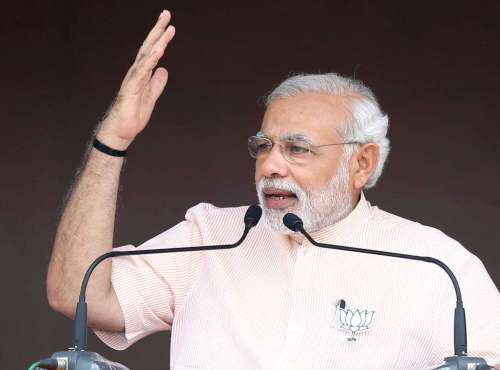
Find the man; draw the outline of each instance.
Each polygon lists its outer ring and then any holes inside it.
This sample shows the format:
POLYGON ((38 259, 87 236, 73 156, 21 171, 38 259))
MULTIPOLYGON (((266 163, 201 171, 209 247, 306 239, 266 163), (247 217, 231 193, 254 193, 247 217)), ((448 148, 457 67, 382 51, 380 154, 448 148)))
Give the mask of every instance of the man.
MULTIPOLYGON (((470 354, 484 357, 491 363, 500 364, 500 295, 478 259, 438 230, 383 212, 366 201, 363 190, 375 185, 389 150, 387 116, 382 113, 371 91, 359 82, 333 74, 297 76, 285 81, 270 96, 260 131, 248 140, 250 154, 256 159, 255 182, 264 217, 238 249, 124 258, 105 263, 95 271, 87 292, 89 323, 104 341, 118 350, 157 330, 172 330, 171 368, 176 369, 198 368, 215 369, 417 369, 439 364, 445 356, 452 355, 452 314, 455 296, 448 277, 436 266, 419 262, 316 248, 284 227, 281 219, 286 212, 295 212, 315 239, 328 243, 430 256, 444 260, 458 276, 467 310, 470 354)), ((48 275, 48 295, 51 306, 69 317, 73 316, 83 272, 96 256, 111 250, 118 183, 126 148, 146 126, 156 101, 166 85, 168 75, 164 67, 153 70, 175 33, 168 11, 164 11, 141 47, 135 61, 125 77, 115 102, 96 133, 96 140, 68 202, 59 224, 48 275)), ((233 243, 241 235, 246 207, 220 208, 201 203, 187 212, 186 220, 143 244, 140 248, 156 248, 233 243)))

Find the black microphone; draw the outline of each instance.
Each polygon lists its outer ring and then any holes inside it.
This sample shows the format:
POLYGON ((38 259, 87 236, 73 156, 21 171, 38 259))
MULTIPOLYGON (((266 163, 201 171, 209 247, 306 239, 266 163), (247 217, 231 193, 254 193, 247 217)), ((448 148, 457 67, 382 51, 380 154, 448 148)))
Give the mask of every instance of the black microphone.
POLYGON ((446 264, 436 258, 397 253, 375 250, 360 248, 336 245, 316 242, 304 229, 302 220, 296 215, 292 213, 287 213, 283 218, 283 222, 286 227, 293 231, 302 233, 310 243, 318 247, 353 252, 379 255, 398 258, 417 260, 435 264, 442 268, 447 274, 451 280, 455 290, 456 296, 456 306, 454 316, 454 356, 445 358, 445 365, 434 369, 451 370, 466 370, 470 369, 469 365, 478 365, 485 370, 494 368, 488 366, 483 358, 467 357, 467 339, 465 313, 462 300, 461 291, 456 277, 446 264))
POLYGON ((247 210, 244 217, 244 221, 245 227, 249 229, 257 225, 262 215, 262 210, 260 206, 256 205, 251 205, 247 210))
MULTIPOLYGON (((82 281, 80 294, 76 309, 74 324, 74 345, 67 351, 62 351, 54 353, 51 358, 40 361, 39 368, 57 370, 114 370, 127 369, 125 366, 109 361, 96 353, 86 351, 87 337, 88 328, 87 323, 87 305, 85 299, 86 290, 89 279, 92 273, 99 263, 111 257, 153 254, 197 251, 231 249, 239 246, 245 239, 250 229, 259 223, 262 213, 262 209, 257 205, 251 205, 247 210, 244 217, 245 228, 242 235, 239 240, 232 244, 204 246, 152 249, 125 251, 112 251, 104 254, 96 258, 89 267, 86 272, 82 281), (51 359, 57 359, 58 367, 48 365, 51 359)), ((52 361, 53 364, 57 362, 52 361)))

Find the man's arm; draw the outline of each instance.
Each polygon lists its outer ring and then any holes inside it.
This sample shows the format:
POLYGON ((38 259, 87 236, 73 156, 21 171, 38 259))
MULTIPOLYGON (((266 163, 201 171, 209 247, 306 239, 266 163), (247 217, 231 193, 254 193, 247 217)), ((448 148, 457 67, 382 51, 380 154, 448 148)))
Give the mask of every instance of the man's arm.
MULTIPOLYGON (((47 293, 50 306, 69 317, 73 318, 83 276, 90 263, 98 256, 112 249, 117 195, 120 175, 123 164, 123 158, 110 156, 92 148, 67 202, 57 230, 47 277, 47 293)), ((170 25, 170 13, 164 10, 142 45, 133 64, 124 79, 116 99, 98 130, 96 136, 105 145, 118 150, 125 150, 139 133, 146 127, 157 100, 166 86, 168 75, 167 70, 163 68, 154 69, 175 33, 174 27, 170 25)), ((93 273, 87 289, 88 315, 90 326, 100 330, 113 331, 124 331, 124 319, 115 293, 111 284, 111 261, 104 261, 93 273)))

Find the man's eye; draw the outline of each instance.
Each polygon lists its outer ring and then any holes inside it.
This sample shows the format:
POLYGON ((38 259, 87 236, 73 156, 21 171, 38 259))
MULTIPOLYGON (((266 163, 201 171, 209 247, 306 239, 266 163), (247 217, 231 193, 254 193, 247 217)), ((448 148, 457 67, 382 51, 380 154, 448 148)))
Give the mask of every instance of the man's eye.
POLYGON ((257 143, 256 145, 256 149, 259 151, 264 151, 268 150, 270 146, 269 143, 265 142, 263 143, 257 143))
POLYGON ((289 148, 289 152, 294 155, 298 155, 305 154, 309 152, 309 150, 307 147, 299 145, 290 145, 289 148))

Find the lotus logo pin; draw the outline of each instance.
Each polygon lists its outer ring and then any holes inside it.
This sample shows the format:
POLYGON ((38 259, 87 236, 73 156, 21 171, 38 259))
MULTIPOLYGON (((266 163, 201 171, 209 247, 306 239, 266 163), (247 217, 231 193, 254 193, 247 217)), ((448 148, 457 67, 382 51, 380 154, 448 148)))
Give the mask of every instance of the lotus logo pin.
POLYGON ((370 329, 372 324, 375 311, 370 311, 366 309, 350 309, 346 308, 346 303, 344 300, 340 300, 336 306, 336 318, 338 327, 343 330, 349 332, 349 337, 346 339, 349 341, 356 341, 355 335, 362 332, 370 329))

